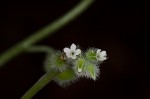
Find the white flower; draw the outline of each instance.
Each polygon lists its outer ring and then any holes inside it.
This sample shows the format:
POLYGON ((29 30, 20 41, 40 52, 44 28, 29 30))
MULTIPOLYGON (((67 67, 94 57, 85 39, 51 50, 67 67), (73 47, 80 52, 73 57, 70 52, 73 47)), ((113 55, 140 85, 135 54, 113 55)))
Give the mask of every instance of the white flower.
POLYGON ((101 49, 98 49, 96 53, 96 59, 99 61, 103 61, 107 59, 107 58, 106 55, 107 57, 106 51, 101 51, 101 49))
POLYGON ((76 49, 76 45, 73 43, 70 48, 66 48, 66 47, 63 49, 66 54, 67 57, 69 58, 76 59, 76 55, 78 55, 82 52, 81 51, 80 49, 76 49))

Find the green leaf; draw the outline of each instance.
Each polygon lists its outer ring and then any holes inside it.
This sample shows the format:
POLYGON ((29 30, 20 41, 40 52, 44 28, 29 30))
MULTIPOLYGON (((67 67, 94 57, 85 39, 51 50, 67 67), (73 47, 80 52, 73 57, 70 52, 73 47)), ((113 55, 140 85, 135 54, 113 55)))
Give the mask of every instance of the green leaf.
POLYGON ((90 74, 92 79, 95 80, 96 80, 96 74, 94 66, 94 64, 91 64, 87 66, 87 69, 90 74))

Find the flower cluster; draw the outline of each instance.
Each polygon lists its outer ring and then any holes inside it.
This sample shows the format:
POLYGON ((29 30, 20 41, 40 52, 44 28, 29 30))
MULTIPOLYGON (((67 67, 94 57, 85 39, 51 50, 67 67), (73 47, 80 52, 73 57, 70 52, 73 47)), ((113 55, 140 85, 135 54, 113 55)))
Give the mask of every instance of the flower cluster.
POLYGON ((61 72, 55 77, 54 81, 58 83, 60 86, 64 86, 68 85, 73 82, 77 80, 78 78, 83 77, 90 78, 94 80, 94 82, 98 78, 100 73, 99 64, 103 62, 103 61, 107 59, 107 56, 106 51, 101 51, 101 49, 94 48, 90 48, 86 51, 84 52, 79 49, 74 43, 69 47, 71 48, 65 47, 63 50, 63 52, 57 52, 53 55, 51 57, 49 65, 50 65, 49 68, 51 70, 53 70, 57 72, 61 72))

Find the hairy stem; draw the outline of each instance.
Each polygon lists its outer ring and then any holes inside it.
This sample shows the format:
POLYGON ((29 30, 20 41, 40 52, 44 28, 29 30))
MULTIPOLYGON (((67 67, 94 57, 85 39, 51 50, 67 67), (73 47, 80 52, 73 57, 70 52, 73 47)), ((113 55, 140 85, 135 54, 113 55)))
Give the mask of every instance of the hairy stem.
POLYGON ((20 98, 22 99, 30 99, 38 92, 52 80, 58 73, 54 72, 48 72, 42 76, 29 90, 20 98))
POLYGON ((82 0, 78 5, 73 8, 73 9, 63 16, 57 19, 57 20, 50 24, 46 26, 42 29, 34 33, 30 36, 17 44, 5 52, 0 56, 0 67, 4 66, 5 62, 6 63, 13 58, 21 53, 34 44, 38 42, 51 35, 55 32, 57 31, 66 25, 70 22, 74 20, 76 18, 90 6, 91 3, 92 5, 93 0, 82 0))

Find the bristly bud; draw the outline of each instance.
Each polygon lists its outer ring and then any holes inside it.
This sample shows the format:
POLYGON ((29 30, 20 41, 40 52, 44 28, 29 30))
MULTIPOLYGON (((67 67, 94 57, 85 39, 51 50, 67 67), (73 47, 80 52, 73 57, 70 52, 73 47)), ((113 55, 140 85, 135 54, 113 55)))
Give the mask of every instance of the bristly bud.
POLYGON ((54 81, 62 87, 66 87, 73 83, 77 80, 77 77, 74 71, 73 72, 73 68, 72 70, 71 68, 67 70, 58 74, 54 79, 54 81))
POLYGON ((95 48, 92 48, 88 49, 85 53, 86 58, 90 61, 96 62, 97 61, 96 56, 96 49, 95 48))
POLYGON ((76 74, 82 73, 82 72, 84 69, 86 62, 87 61, 83 58, 78 58, 74 63, 74 67, 73 67, 76 74))
POLYGON ((64 56, 63 53, 62 53, 59 51, 57 51, 57 52, 53 54, 50 58, 50 63, 49 63, 51 71, 52 70, 60 72, 59 71, 61 72, 66 70, 69 66, 70 65, 68 65, 66 60, 64 60, 64 56))
POLYGON ((88 63, 85 69, 86 73, 86 77, 89 78, 91 78, 95 81, 99 75, 100 73, 100 71, 99 67, 94 64, 90 63, 88 63))
POLYGON ((79 58, 76 63, 76 65, 78 72, 82 72, 84 68, 85 62, 85 60, 81 58, 79 58))

